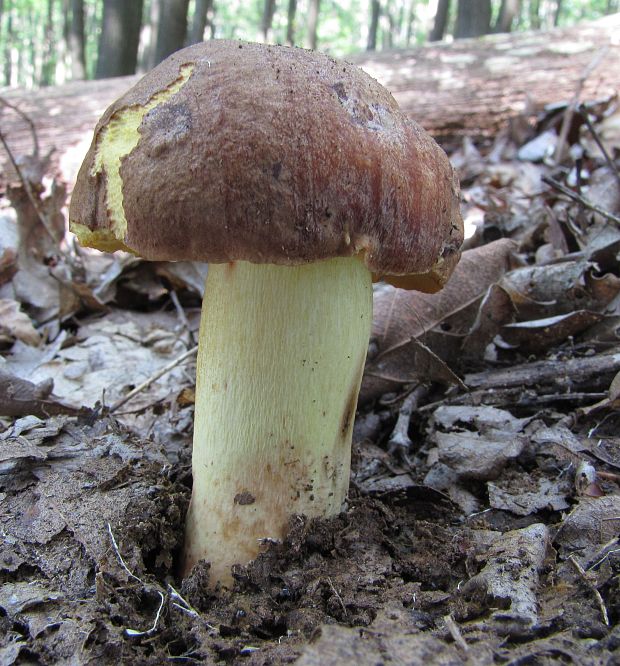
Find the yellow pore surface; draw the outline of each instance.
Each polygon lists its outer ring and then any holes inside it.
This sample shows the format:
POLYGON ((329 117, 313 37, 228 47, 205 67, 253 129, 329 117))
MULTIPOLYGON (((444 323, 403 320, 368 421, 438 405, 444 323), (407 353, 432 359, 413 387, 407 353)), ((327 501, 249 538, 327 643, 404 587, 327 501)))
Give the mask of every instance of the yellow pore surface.
MULTIPOLYGON (((144 116, 155 107, 167 101, 181 89, 191 75, 194 63, 182 65, 179 71, 179 77, 166 88, 155 93, 144 106, 134 105, 120 109, 112 117, 106 126, 102 128, 98 136, 93 167, 91 171, 93 177, 105 170, 107 181, 106 199, 110 224, 110 233, 106 235, 110 246, 119 241, 118 245, 122 246, 127 230, 127 222, 124 211, 122 185, 120 170, 122 159, 136 147, 140 138, 139 128, 144 116)), ((91 236, 98 236, 97 231, 91 236)), ((78 233, 81 239, 82 234, 78 233)))

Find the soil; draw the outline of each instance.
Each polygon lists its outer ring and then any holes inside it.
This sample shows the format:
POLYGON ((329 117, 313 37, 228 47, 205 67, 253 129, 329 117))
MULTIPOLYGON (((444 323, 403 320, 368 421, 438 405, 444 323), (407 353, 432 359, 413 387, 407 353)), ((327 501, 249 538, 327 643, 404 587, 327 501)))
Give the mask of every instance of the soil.
MULTIPOLYGON (((328 521, 294 517, 285 543, 269 545, 251 566, 236 568, 234 590, 208 592, 209 565, 201 562, 183 582, 177 578, 175 566, 182 543, 182 525, 190 494, 189 439, 178 463, 169 464, 154 442, 140 439, 109 417, 87 424, 75 418, 54 417, 37 436, 39 458, 16 454, 19 442, 25 450, 40 427, 5 441, 4 466, 0 477, 3 511, 0 517, 4 539, 0 549, 1 664, 138 664, 191 663, 272 664, 417 664, 538 664, 553 663, 610 664, 620 662, 619 600, 620 560, 607 557, 608 576, 599 601, 589 581, 560 559, 549 541, 536 584, 537 622, 514 625, 497 622, 498 607, 508 613, 511 602, 465 584, 482 571, 494 537, 544 522, 552 534, 562 517, 558 511, 523 517, 492 510, 467 516, 446 496, 416 482, 427 471, 419 464, 405 472, 398 456, 382 457, 383 485, 377 484, 377 461, 368 440, 355 445, 354 476, 348 511, 328 521), (606 605, 610 625, 603 623, 600 600, 606 605), (382 490, 364 490, 370 477, 382 490)), ((531 461, 526 457, 507 467, 502 481, 516 492, 531 461)), ((520 567, 528 560, 522 548, 520 567)))

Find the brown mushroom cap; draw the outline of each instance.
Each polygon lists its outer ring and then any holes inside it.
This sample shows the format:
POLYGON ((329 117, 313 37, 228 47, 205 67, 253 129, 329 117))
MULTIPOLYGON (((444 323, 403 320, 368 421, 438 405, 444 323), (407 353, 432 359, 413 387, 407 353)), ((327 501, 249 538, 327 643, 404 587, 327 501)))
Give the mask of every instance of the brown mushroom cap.
POLYGON ((445 154, 429 135, 400 111, 390 93, 356 66, 298 48, 215 40, 178 51, 153 70, 107 110, 96 127, 94 138, 73 192, 69 219, 82 243, 107 250, 128 249, 150 260, 192 260, 222 263, 241 259, 255 263, 299 264, 341 256, 361 255, 370 271, 399 285, 433 291, 441 287, 458 261, 462 232, 457 180, 445 154))

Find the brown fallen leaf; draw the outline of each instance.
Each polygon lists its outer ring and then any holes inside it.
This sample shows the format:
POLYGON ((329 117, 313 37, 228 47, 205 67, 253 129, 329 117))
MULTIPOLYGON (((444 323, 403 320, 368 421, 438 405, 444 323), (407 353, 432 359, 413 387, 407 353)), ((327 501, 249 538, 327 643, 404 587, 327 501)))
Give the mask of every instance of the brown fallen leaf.
POLYGON ((400 389, 402 385, 415 380, 418 349, 409 343, 416 338, 445 362, 459 355, 464 336, 468 334, 477 317, 481 301, 485 296, 490 286, 498 281, 511 267, 517 244, 507 239, 500 240, 465 252, 450 281, 442 291, 436 294, 424 294, 417 292, 400 290, 389 286, 383 287, 374 297, 374 318, 371 339, 372 352, 369 357, 360 394, 360 404, 376 398, 383 393, 400 389))
POLYGON ((604 315, 586 310, 579 310, 570 313, 523 322, 514 323, 504 326, 501 334, 503 339, 511 345, 517 346, 523 351, 535 353, 541 352, 556 344, 563 342, 570 337, 581 333, 602 320, 604 315))
POLYGON ((19 340, 30 346, 37 346, 41 341, 41 337, 34 327, 30 319, 25 313, 20 310, 20 304, 16 301, 9 299, 0 299, 0 341, 6 338, 8 342, 19 340))
POLYGON ((5 248, 0 255, 0 286, 10 281, 16 273, 18 269, 17 262, 17 255, 14 249, 10 248, 5 248))
POLYGON ((597 267, 590 261, 567 261, 558 264, 538 266, 530 266, 516 269, 507 274, 500 283, 510 296, 517 309, 517 318, 522 321, 564 314, 579 310, 601 311, 620 290, 620 280, 611 274, 603 280, 594 276, 597 267))
POLYGON ((87 408, 79 407, 58 400, 52 393, 54 383, 51 379, 39 384, 34 384, 24 379, 19 378, 0 369, 0 416, 18 417, 33 415, 42 418, 57 414, 78 415, 91 412, 87 408))

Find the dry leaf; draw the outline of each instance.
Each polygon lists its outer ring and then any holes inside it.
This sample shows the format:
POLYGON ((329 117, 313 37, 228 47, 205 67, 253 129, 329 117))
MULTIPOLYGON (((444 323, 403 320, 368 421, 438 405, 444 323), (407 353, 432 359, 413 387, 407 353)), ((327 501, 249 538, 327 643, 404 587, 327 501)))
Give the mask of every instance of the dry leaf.
POLYGON ((541 352, 556 344, 560 343, 572 336, 578 335, 603 319, 603 315, 585 310, 581 310, 569 313, 547 318, 509 324, 503 327, 501 335, 504 340, 511 345, 518 346, 521 350, 536 353, 541 352))
POLYGON ((41 337, 34 327, 29 317, 24 313, 20 311, 20 306, 17 301, 6 299, 0 299, 0 339, 5 338, 12 340, 18 339, 28 345, 37 346, 41 341, 41 337))
POLYGON ((449 364, 449 355, 459 356, 464 335, 470 330, 477 316, 480 301, 484 298, 490 285, 495 283, 509 270, 516 245, 513 241, 502 239, 487 245, 464 252, 452 278, 441 292, 433 295, 401 290, 387 286, 376 293, 374 303, 374 316, 372 332, 372 344, 375 352, 369 357, 360 394, 360 405, 386 392, 396 390, 415 376, 416 348, 409 343, 413 338, 418 339, 449 364), (387 368, 399 370, 396 375, 387 375, 387 368))

